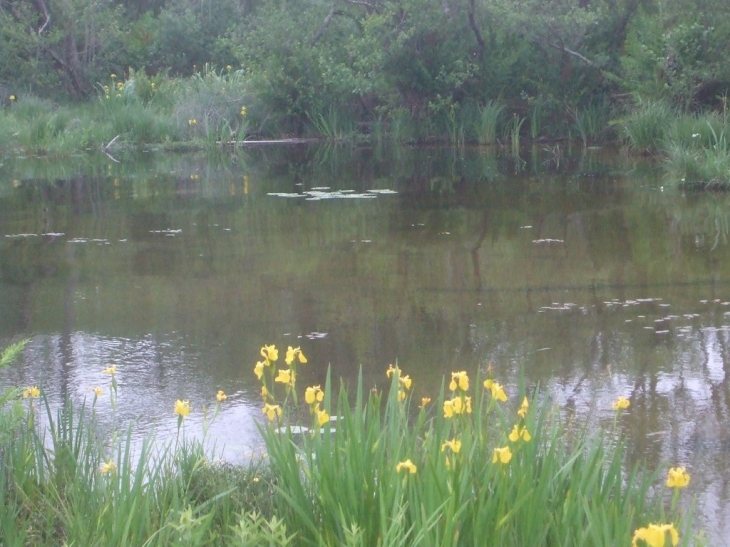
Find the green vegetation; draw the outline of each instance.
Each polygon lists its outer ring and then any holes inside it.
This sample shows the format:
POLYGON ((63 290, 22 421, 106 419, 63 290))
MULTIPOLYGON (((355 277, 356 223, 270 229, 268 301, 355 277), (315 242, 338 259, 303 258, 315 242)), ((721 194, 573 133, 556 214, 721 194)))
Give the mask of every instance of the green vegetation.
POLYGON ((333 140, 369 140, 378 147, 385 142, 419 142, 501 144, 516 158, 523 143, 578 139, 586 146, 621 136, 633 151, 667 156, 669 174, 692 187, 727 186, 725 126, 714 127, 717 140, 704 150, 682 144, 668 134, 671 118, 713 118, 723 111, 730 86, 730 60, 725 53, 730 33, 730 5, 724 0, 450 0, 194 0, 33 1, 4 0, 0 10, 0 155, 44 153, 65 155, 99 149, 113 156, 115 146, 199 147, 239 143, 243 140, 306 136, 333 140))
MULTIPOLYGON (((616 425, 630 409, 630 401, 622 396, 615 401, 613 425, 605 424, 611 434, 594 434, 573 424, 562 424, 559 410, 537 392, 531 398, 511 392, 488 374, 472 386, 466 371, 454 372, 435 399, 413 397, 414 380, 392 365, 387 372, 389 388, 368 390, 359 381, 353 402, 345 385, 334 402, 332 383, 296 390, 297 366, 308 362, 299 348, 289 348, 281 367, 276 346, 264 346, 254 372, 262 382, 264 435, 269 457, 243 468, 211 461, 200 443, 185 440, 185 421, 191 411, 188 401, 175 402, 179 435, 172 445, 157 448, 150 437, 141 445, 133 445, 131 432, 100 439, 93 409, 106 390, 95 387, 91 409, 76 411, 68 401, 54 417, 46 402, 44 426, 36 403, 43 397, 35 385, 22 391, 28 409, 3 443, 0 499, 5 510, 0 525, 2 545, 323 545, 532 545, 686 545, 703 543, 693 535, 693 511, 679 512, 678 497, 690 480, 683 468, 669 469, 666 479, 646 474, 638 467, 626 469, 623 441, 616 438, 616 425), (309 428, 292 420, 305 415, 309 428)), ((115 367, 109 367, 109 395, 113 403, 116 392, 115 367)), ((219 390, 213 420, 227 395, 219 390)), ((0 418, 5 423, 9 418, 5 409, 0 418)))

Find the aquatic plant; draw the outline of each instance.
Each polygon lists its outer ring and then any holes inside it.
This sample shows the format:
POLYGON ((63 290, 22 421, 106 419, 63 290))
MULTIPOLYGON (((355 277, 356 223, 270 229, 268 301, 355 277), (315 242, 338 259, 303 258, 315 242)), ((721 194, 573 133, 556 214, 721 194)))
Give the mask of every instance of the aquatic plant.
MULTIPOLYGON (((413 408, 415 381, 396 364, 386 370, 387 387, 364 388, 361 374, 352 401, 347 386, 342 385, 335 400, 329 372, 324 389, 317 386, 305 389, 305 402, 318 408, 321 403, 330 420, 319 420, 311 413, 308 426, 299 424, 298 412, 288 388, 280 412, 269 414, 266 408, 275 402, 263 372, 274 365, 259 362, 254 369, 262 384, 268 422, 262 427, 280 500, 279 514, 289 530, 298 530, 296 544, 417 545, 469 545, 473 544, 522 545, 626 545, 647 540, 647 521, 665 519, 659 500, 649 495, 656 478, 638 468, 624 469, 624 445, 584 431, 567 442, 558 410, 536 392, 531 398, 523 394, 518 409, 510 408, 508 389, 493 378, 490 370, 474 390, 467 371, 455 371, 441 389, 437 404, 431 404, 431 397, 421 397, 418 409, 413 408)), ((676 530, 684 539, 691 534, 691 515, 683 518, 672 508, 676 530)), ((617 411, 626 411, 625 398, 619 398, 617 411)))

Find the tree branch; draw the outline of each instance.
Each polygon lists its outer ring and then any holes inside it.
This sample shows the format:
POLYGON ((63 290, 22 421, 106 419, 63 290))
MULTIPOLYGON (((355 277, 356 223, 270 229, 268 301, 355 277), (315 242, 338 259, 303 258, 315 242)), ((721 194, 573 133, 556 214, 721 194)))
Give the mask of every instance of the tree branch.
POLYGON ((485 46, 485 42, 478 27, 476 23, 475 16, 475 0, 470 0, 468 11, 468 19, 469 25, 474 35, 477 42, 478 46, 477 54, 479 59, 482 59, 485 46))
POLYGON ((335 2, 333 2, 333 5, 325 19, 317 32, 315 33, 310 42, 310 47, 313 47, 326 31, 332 20, 337 11, 335 2))
POLYGON ((594 62, 577 52, 567 48, 564 46, 550 42, 547 42, 547 45, 560 51, 566 53, 575 57, 579 59, 588 65, 594 68, 600 69, 600 67, 594 62))
POLYGON ((42 12, 43 16, 45 17, 45 21, 42 25, 37 31, 38 36, 40 36, 50 23, 51 18, 50 13, 46 4, 45 0, 34 0, 37 9, 42 12))

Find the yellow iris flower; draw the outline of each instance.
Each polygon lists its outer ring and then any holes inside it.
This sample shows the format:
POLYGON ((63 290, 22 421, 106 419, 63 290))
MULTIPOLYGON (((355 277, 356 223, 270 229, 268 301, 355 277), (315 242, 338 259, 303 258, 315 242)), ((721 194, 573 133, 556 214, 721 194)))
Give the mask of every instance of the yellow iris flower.
POLYGON ((632 541, 632 547, 639 547, 638 540, 643 540, 647 547, 665 547, 667 533, 670 534, 672 546, 676 546, 679 542, 679 536, 677 531, 674 527, 672 523, 663 525, 651 524, 647 527, 636 529, 632 541))
POLYGON ((273 345, 267 346, 269 345, 265 345, 261 348, 260 352, 267 362, 267 365, 273 362, 278 360, 278 349, 273 345))
POLYGON ((453 399, 445 401, 443 406, 444 410, 444 417, 450 418, 457 414, 468 413, 472 413, 471 401, 471 397, 456 397, 453 399))
POLYGON ((447 448, 450 448, 453 453, 456 454, 460 452, 462 444, 460 440, 455 439, 450 441, 446 441, 442 444, 441 449, 442 453, 447 448))
POLYGON ((262 379, 265 363, 265 362, 257 362, 254 368, 254 371, 260 381, 261 377, 262 379))
POLYGON ((103 390, 99 387, 93 387, 91 389, 97 397, 102 396, 103 392, 103 390))
POLYGON ((282 411, 279 405, 274 405, 266 403, 261 411, 268 416, 269 420, 273 421, 276 415, 281 417, 282 411))
POLYGON ((116 463, 112 460, 107 461, 109 462, 103 462, 100 467, 100 472, 103 474, 111 474, 116 473, 117 469, 116 463))
POLYGON ((330 420, 330 416, 328 414, 325 410, 321 410, 317 408, 316 411, 317 417, 317 421, 320 426, 324 425, 326 423, 330 420))
POLYGON ((630 400, 623 396, 620 396, 616 401, 612 403, 612 408, 615 410, 621 410, 628 409, 630 405, 630 400))
POLYGON ((112 365, 102 370, 102 373, 107 375, 114 376, 116 372, 116 365, 112 365))
POLYGON ((416 474, 417 470, 417 466, 409 459, 398 463, 396 467, 396 472, 400 472, 403 470, 407 470, 411 474, 416 474))
POLYGON ((295 381, 295 375, 291 369, 280 369, 277 376, 274 381, 276 382, 285 384, 294 387, 295 381))
POLYGON ((683 488, 687 487, 690 481, 690 475, 686 471, 685 467, 678 467, 676 468, 670 468, 668 474, 666 485, 671 488, 683 488))
POLYGON ((412 379, 408 376, 410 375, 406 375, 404 376, 398 378, 398 379, 400 383, 404 386, 406 390, 411 388, 412 384, 412 379))
POLYGON ((532 438, 528 430, 524 427, 518 426, 520 425, 515 425, 513 429, 508 438, 512 442, 517 442, 520 438, 526 442, 529 442, 532 438))
POLYGON ((469 388, 469 379, 466 371, 462 371, 458 372, 451 372, 452 379, 449 385, 449 389, 454 392, 458 388, 462 391, 466 392, 469 388))
POLYGON ((22 394, 23 398, 32 398, 30 399, 36 398, 40 396, 40 390, 36 387, 38 386, 32 386, 23 390, 22 394))
POLYGON ((227 398, 227 396, 223 390, 219 390, 216 395, 216 399, 218 402, 222 402, 226 400, 227 398))
POLYGON ((182 417, 188 416, 190 412, 190 405, 188 400, 176 400, 174 408, 174 413, 182 417))
POLYGON ((305 393, 305 402, 310 405, 312 405, 316 402, 322 402, 324 398, 324 393, 321 389, 319 385, 315 386, 306 388, 305 393))
POLYGON ((501 448, 495 448, 494 450, 492 462, 495 463, 499 462, 503 464, 508 464, 512 457, 512 455, 509 445, 501 448))
POLYGON ((291 365, 296 357, 299 361, 299 362, 303 364, 308 362, 306 358, 299 347, 293 349, 292 346, 288 346, 285 361, 287 365, 291 365))
POLYGON ((507 401, 507 396, 502 385, 500 383, 496 382, 491 379, 486 379, 483 384, 485 388, 490 390, 492 397, 497 400, 503 402, 507 401))
POLYGON ((431 401, 431 398, 429 397, 423 397, 421 401, 421 408, 425 408, 431 401))
POLYGON ((517 413, 520 418, 525 418, 527 414, 529 407, 529 402, 527 398, 528 397, 524 397, 523 401, 517 413))

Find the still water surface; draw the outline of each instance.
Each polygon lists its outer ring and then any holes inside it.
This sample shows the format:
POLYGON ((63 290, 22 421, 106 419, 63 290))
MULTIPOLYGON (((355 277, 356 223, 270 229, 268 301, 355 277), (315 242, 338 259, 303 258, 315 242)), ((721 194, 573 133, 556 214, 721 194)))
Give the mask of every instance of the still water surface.
POLYGON ((664 475, 669 466, 686 466, 693 479, 689 491, 698 497, 701 520, 716 545, 730 545, 730 351, 730 200, 723 194, 684 194, 663 182, 656 166, 606 150, 534 150, 520 163, 487 150, 410 149, 382 151, 309 147, 251 149, 231 155, 144 155, 119 158, 121 163, 86 157, 64 162, 17 158, 0 167, 0 345, 25 337, 32 339, 18 364, 0 373, 1 385, 40 385, 55 403, 67 398, 92 401, 91 387, 109 385, 101 369, 116 363, 120 405, 114 417, 105 394, 96 404, 105 424, 134 422, 140 435, 153 430, 163 440, 175 433, 174 400, 189 399, 194 410, 185 426, 191 436, 201 431, 202 405, 212 406, 219 388, 229 395, 208 435, 227 459, 242 460, 260 445, 255 422, 261 418, 258 384, 252 371, 262 344, 301 346, 310 361, 300 372, 299 386, 324 383, 325 369, 352 381, 362 366, 365 385, 383 386, 388 364, 396 362, 415 380, 415 397, 435 395, 443 375, 453 370, 475 371, 492 363, 497 377, 515 391, 522 375, 530 388, 538 385, 568 413, 610 428, 614 416, 610 404, 619 394, 631 398, 631 408, 618 422, 629 441, 631 459, 645 458, 664 475))

